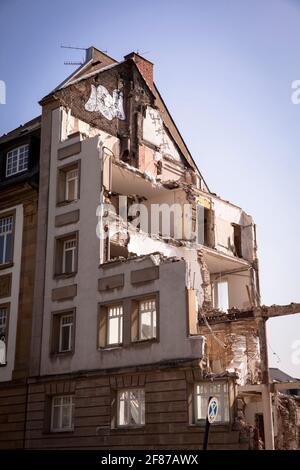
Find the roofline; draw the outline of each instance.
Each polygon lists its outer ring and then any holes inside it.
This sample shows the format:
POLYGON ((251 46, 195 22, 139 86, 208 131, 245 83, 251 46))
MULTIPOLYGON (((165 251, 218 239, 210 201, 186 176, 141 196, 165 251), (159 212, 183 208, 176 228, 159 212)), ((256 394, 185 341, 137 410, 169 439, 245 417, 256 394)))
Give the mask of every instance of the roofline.
MULTIPOLYGON (((39 126, 35 127, 37 128, 41 127, 41 115, 38 116, 13 129, 5 133, 0 136, 0 144, 4 143, 10 140, 10 136, 15 132, 20 131, 35 124, 35 123, 39 123, 39 126)), ((17 138, 22 136, 12 136, 12 138, 17 138)))
POLYGON ((210 192, 211 192, 205 180, 205 179, 199 169, 198 166, 194 160, 189 149, 186 144, 186 143, 181 134, 169 110, 157 87, 155 83, 153 83, 153 85, 155 89, 167 111, 173 124, 179 135, 191 159, 199 173, 199 174, 203 180, 210 194, 210 192))

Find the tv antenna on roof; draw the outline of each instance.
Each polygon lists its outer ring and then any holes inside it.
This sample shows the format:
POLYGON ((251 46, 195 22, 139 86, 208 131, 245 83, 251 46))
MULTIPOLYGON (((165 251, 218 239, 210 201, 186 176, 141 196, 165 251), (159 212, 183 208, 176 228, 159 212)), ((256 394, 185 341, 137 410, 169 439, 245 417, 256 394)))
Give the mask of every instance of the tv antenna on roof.
MULTIPOLYGON (((87 53, 88 48, 72 46, 62 45, 59 47, 66 49, 80 50, 84 50, 87 53)), ((83 65, 84 61, 85 60, 83 60, 79 62, 67 61, 64 62, 64 65, 83 65)))
POLYGON ((142 51, 140 52, 138 48, 136 52, 138 55, 145 55, 150 53, 152 51, 142 51))

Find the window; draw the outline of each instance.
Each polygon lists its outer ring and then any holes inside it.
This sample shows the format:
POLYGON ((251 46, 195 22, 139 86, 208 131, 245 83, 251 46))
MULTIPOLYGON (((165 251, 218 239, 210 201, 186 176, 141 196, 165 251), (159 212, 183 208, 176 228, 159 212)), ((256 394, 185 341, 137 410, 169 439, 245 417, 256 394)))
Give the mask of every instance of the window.
POLYGON ((11 216, 4 217, 0 219, 0 264, 4 264, 12 262, 13 258, 13 234, 14 218, 11 214, 11 216))
POLYGON ((195 385, 195 412, 194 414, 195 422, 205 422, 207 415, 207 410, 209 398, 213 396, 217 398, 219 402, 219 409, 218 414, 216 420, 217 423, 226 423, 230 421, 229 412, 229 402, 228 383, 226 382, 214 381, 216 382, 203 382, 195 385))
POLYGON ((76 253, 77 247, 77 243, 76 238, 64 241, 63 256, 63 260, 62 273, 68 274, 69 273, 73 273, 75 270, 76 253))
POLYGON ((107 345, 121 344, 123 341, 123 309, 122 305, 116 305, 108 307, 108 316, 107 339, 107 345))
POLYGON ((66 396, 55 396, 52 398, 51 417, 51 431, 54 432, 69 431, 73 430, 74 424, 73 426, 74 405, 73 396, 69 396, 65 395, 66 396))
POLYGON ((72 235, 61 237, 56 239, 56 247, 55 270, 55 275, 63 275, 74 274, 77 270, 78 246, 77 232, 72 235))
POLYGON ((241 225, 235 224, 234 223, 232 224, 233 228, 233 234, 234 246, 234 250, 233 250, 235 255, 240 258, 242 257, 242 246, 241 225))
POLYGON ((57 204, 68 203, 73 202, 79 199, 80 173, 80 161, 78 161, 70 165, 64 166, 58 169, 57 197, 57 204))
POLYGON ((57 312, 52 313, 52 325, 51 350, 51 354, 67 353, 71 353, 74 349, 75 337, 75 309, 74 309, 57 312))
POLYGON ((0 365, 5 365, 6 363, 7 338, 8 322, 8 307, 6 306, 1 306, 0 309, 0 365))
POLYGON ((59 352, 64 352, 73 350, 72 349, 72 340, 73 334, 72 336, 73 324, 73 314, 68 314, 70 315, 62 315, 60 319, 60 329, 59 348, 59 352))
POLYGON ((118 426, 140 426, 145 424, 145 393, 143 389, 134 389, 130 390, 122 390, 118 392, 118 401, 117 422, 118 426))
POLYGON ((65 200, 69 202, 70 201, 76 201, 78 197, 78 168, 76 168, 66 172, 65 193, 65 200))
POLYGON ((143 300, 139 302, 139 339, 144 340, 154 338, 156 338, 156 303, 155 299, 149 299, 147 300, 143 300))
POLYGON ((213 285, 213 304, 214 308, 218 309, 224 312, 227 312, 229 308, 229 299, 228 286, 228 282, 226 281, 218 281, 220 282, 215 282, 213 285))
POLYGON ((11 176, 13 175, 21 172, 28 169, 28 163, 29 147, 28 145, 24 145, 12 150, 7 153, 6 170, 6 176, 11 176))

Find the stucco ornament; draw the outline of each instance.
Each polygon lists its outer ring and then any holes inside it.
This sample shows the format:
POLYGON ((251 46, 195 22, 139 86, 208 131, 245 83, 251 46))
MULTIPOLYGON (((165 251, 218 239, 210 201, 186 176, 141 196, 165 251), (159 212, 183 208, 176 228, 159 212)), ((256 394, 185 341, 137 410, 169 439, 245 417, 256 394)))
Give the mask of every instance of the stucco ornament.
POLYGON ((91 84, 91 93, 89 98, 85 105, 85 109, 90 112, 98 112, 102 114, 106 119, 111 120, 116 117, 121 120, 125 120, 125 115, 123 107, 123 92, 119 90, 115 89, 111 95, 105 87, 101 85, 97 87, 91 84))

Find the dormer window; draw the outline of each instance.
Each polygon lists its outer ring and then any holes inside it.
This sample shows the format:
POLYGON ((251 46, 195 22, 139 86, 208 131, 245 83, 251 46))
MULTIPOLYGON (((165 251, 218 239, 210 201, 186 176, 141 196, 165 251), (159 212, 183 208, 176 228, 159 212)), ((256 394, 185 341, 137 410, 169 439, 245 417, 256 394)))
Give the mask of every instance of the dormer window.
POLYGON ((8 177, 19 173, 24 171, 28 169, 28 162, 29 148, 29 144, 18 147, 12 150, 7 153, 6 168, 6 176, 8 177))

